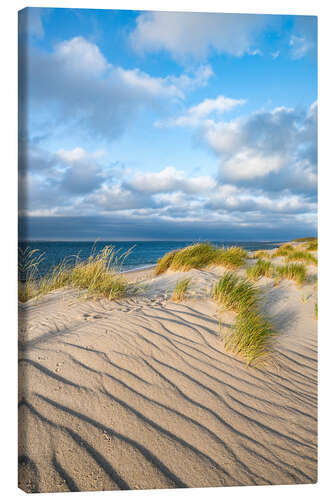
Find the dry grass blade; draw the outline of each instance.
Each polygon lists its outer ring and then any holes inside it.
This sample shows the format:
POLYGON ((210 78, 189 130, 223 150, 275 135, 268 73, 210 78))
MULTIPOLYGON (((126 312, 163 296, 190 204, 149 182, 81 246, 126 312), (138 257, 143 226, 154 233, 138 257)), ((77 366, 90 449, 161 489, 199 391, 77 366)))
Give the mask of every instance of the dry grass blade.
POLYGON ((177 283, 173 291, 171 298, 171 300, 176 301, 174 302, 179 302, 186 299, 187 297, 188 288, 189 288, 191 282, 191 278, 185 278, 187 279, 179 280, 177 283))

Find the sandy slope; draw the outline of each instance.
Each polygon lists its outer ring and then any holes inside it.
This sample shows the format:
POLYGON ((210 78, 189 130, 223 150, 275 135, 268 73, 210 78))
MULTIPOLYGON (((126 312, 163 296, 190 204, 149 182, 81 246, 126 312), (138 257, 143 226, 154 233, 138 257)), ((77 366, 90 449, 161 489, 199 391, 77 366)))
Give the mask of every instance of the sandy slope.
MULTIPOLYGON (((244 362, 225 352, 218 336, 219 328, 215 304, 205 297, 212 283, 222 270, 171 273, 145 282, 141 296, 117 302, 83 300, 73 290, 53 292, 36 303, 30 302, 20 306, 19 372, 20 382, 19 408, 20 428, 20 486, 27 491, 97 490, 300 483, 316 482, 316 367, 317 363, 316 324, 314 317, 315 290, 310 284, 300 289, 286 280, 274 288, 272 280, 262 279, 259 283, 265 292, 263 306, 274 318, 280 332, 275 347, 275 362, 267 368, 247 368, 244 362), (196 295, 186 303, 176 304, 167 299, 179 277, 192 275, 196 295)), ((232 312, 222 315, 222 328, 228 328, 234 319, 232 312)), ((138 281, 140 274, 131 273, 131 280, 138 281)), ((146 269, 144 278, 151 278, 151 271, 146 269)))

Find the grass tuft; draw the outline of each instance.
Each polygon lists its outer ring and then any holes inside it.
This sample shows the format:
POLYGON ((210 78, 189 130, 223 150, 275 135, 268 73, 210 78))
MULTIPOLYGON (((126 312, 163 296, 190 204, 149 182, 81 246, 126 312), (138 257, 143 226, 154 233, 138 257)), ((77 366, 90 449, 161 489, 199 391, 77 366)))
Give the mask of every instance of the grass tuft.
POLYGON ((212 265, 220 265, 230 269, 236 269, 244 265, 247 254, 246 250, 239 247, 223 248, 218 248, 209 243, 198 243, 179 250, 170 252, 158 260, 155 270, 155 275, 159 275, 163 273, 168 269, 176 271, 188 271, 191 269, 200 269, 212 265))
POLYGON ((292 245, 288 244, 284 244, 278 248, 274 254, 274 257, 285 256, 287 256, 289 253, 294 251, 294 247, 292 245))
POLYGON ((259 312, 259 291, 248 279, 239 277, 231 272, 226 272, 222 278, 213 286, 211 293, 211 297, 216 300, 218 304, 236 312, 237 314, 235 325, 228 332, 223 335, 224 345, 226 349, 234 353, 242 355, 248 365, 258 362, 258 357, 262 360, 264 356, 269 354, 269 348, 270 340, 275 334, 272 324, 264 315, 259 312))
POLYGON ((274 267, 272 263, 261 259, 257 259, 259 260, 254 264, 250 266, 246 269, 246 273, 248 278, 254 281, 257 281, 260 277, 264 276, 269 278, 273 277, 274 273, 274 267))
POLYGON ((309 252, 304 251, 300 250, 294 250, 293 252, 289 252, 286 256, 286 260, 287 262, 294 261, 298 261, 305 262, 305 263, 317 265, 318 263, 317 258, 309 252))
POLYGON ((318 243, 317 239, 315 240, 314 240, 308 243, 306 247, 308 251, 317 251, 318 249, 318 243))
POLYGON ((174 250, 164 255, 162 258, 158 259, 157 264, 155 268, 155 274, 156 276, 161 274, 167 271, 167 270, 170 266, 174 256, 177 252, 178 251, 174 250))
POLYGON ((248 365, 258 362, 258 358, 262 358, 269 354, 269 345, 272 338, 276 335, 273 327, 269 320, 266 318, 256 310, 254 309, 244 311, 237 315, 236 321, 231 333, 225 337, 224 342, 226 349, 236 354, 241 354, 246 360, 248 365))
POLYGON ((74 263, 65 260, 41 278, 38 274, 38 268, 34 263, 35 253, 29 256, 29 251, 19 260, 19 270, 22 268, 26 269, 23 281, 19 276, 19 301, 24 302, 35 297, 44 295, 54 290, 68 286, 80 289, 85 290, 89 296, 96 297, 104 297, 111 300, 127 296, 135 292, 133 285, 129 284, 123 276, 118 273, 124 260, 127 256, 129 252, 119 255, 112 246, 106 246, 99 252, 94 251, 86 261, 80 261, 78 256, 74 259, 74 263), (32 264, 29 266, 29 258, 32 258, 32 264))
POLYGON ((287 278, 286 279, 297 281, 295 282, 300 285, 304 283, 307 278, 306 269, 304 264, 294 263, 289 263, 285 265, 276 266, 275 271, 277 279, 287 278))
POLYGON ((186 299, 189 286, 191 282, 191 278, 186 278, 188 279, 179 280, 176 285, 174 289, 171 298, 172 301, 179 302, 186 299))
POLYGON ((254 257, 254 258, 261 259, 270 259, 272 258, 272 254, 265 250, 259 250, 255 252, 254 257))
POLYGON ((242 278, 229 271, 225 273, 222 277, 213 287, 211 292, 211 296, 218 304, 236 312, 240 312, 244 310, 248 310, 255 306, 256 304, 258 292, 250 281, 245 278, 242 278))

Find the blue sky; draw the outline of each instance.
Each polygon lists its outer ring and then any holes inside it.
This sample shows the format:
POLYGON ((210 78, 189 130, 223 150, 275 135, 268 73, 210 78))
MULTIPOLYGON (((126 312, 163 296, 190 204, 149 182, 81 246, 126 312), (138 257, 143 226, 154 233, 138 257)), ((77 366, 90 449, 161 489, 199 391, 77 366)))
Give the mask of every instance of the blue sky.
POLYGON ((79 239, 146 240, 153 239, 278 240, 316 233, 317 187, 317 19, 309 16, 287 16, 119 11, 105 10, 27 8, 19 13, 20 87, 19 169, 20 207, 22 237, 29 239, 79 239))

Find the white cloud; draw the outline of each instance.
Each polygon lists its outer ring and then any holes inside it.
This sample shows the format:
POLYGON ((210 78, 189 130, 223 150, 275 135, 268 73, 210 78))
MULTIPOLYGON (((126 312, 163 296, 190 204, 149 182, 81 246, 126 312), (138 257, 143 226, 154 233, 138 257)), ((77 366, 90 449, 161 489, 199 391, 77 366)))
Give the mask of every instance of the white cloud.
POLYGON ((233 99, 221 95, 214 99, 206 99, 197 105, 190 107, 186 113, 176 118, 170 119, 169 120, 156 122, 156 126, 193 126, 197 125, 212 114, 218 116, 226 112, 231 110, 235 107, 244 104, 246 101, 242 99, 239 100, 233 99))
POLYGON ((271 54, 271 55, 273 59, 277 59, 279 57, 280 53, 280 51, 278 50, 272 53, 271 54))
POLYGON ((258 54, 259 50, 252 46, 258 33, 269 24, 276 21, 273 16, 240 14, 192 13, 170 12, 148 12, 138 15, 136 29, 131 33, 131 38, 134 49, 138 51, 152 51, 167 50, 175 59, 183 59, 189 56, 196 59, 204 59, 212 49, 219 53, 223 52, 236 56, 241 56, 246 53, 258 54))
POLYGON ((114 66, 105 59, 98 46, 82 37, 77 37, 57 44, 51 54, 29 47, 29 56, 21 63, 28 62, 26 71, 22 71, 22 77, 27 78, 28 86, 23 80, 20 85, 20 99, 30 102, 27 118, 31 120, 29 113, 33 113, 35 121, 38 115, 43 116, 41 127, 45 125, 45 114, 51 115, 54 132, 54 124, 59 124, 63 127, 80 125, 80 133, 93 132, 95 137, 102 136, 112 139, 122 134, 126 127, 133 121, 133 117, 145 107, 156 110, 162 103, 184 99, 184 92, 206 84, 212 73, 211 66, 202 66, 192 73, 184 73, 178 76, 154 77, 136 68, 128 69, 114 66))
POLYGON ((168 166, 159 172, 155 173, 137 173, 126 185, 132 189, 140 192, 144 192, 153 194, 158 193, 165 193, 177 191, 181 191, 187 193, 203 193, 214 188, 216 182, 211 176, 200 176, 189 178, 188 179, 183 171, 179 171, 172 166, 168 166))
POLYGON ((251 180, 260 177, 266 176, 268 173, 280 170, 285 163, 285 160, 282 154, 278 154, 266 155, 258 153, 256 150, 248 149, 244 149, 241 151, 236 153, 229 159, 223 163, 223 173, 228 179, 236 182, 239 180, 251 180))

